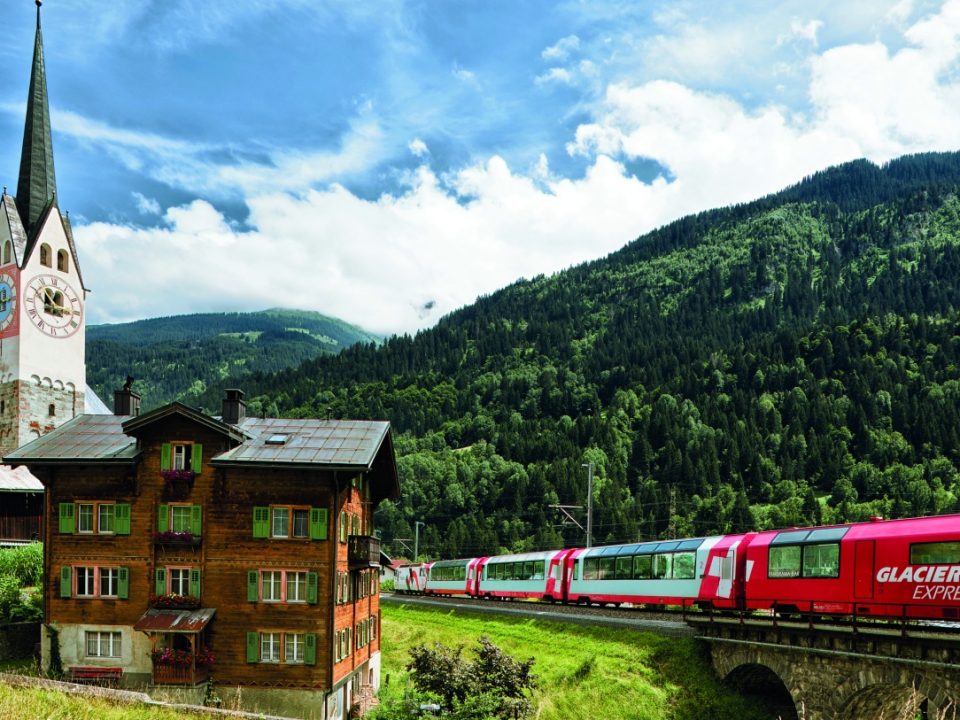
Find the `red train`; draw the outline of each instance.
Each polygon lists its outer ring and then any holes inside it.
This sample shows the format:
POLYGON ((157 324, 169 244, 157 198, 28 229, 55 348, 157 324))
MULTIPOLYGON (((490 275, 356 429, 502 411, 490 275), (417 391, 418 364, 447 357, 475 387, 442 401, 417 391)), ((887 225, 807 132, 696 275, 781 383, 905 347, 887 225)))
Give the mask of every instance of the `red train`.
POLYGON ((413 591, 429 594, 500 598, 538 599, 553 602, 692 606, 734 610, 773 610, 784 614, 801 613, 960 620, 960 514, 886 521, 879 518, 865 523, 756 532, 752 533, 440 561, 413 568, 425 582, 413 591))

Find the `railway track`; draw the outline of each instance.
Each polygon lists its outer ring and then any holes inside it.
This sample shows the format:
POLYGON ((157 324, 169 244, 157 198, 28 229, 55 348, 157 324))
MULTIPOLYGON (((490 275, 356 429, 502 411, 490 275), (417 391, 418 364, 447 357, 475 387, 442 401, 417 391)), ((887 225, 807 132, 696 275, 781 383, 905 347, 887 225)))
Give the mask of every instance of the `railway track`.
POLYGON ((551 604, 531 600, 501 601, 459 596, 414 595, 383 593, 382 600, 393 603, 452 609, 461 611, 543 619, 580 624, 635 628, 672 636, 692 637, 702 634, 710 627, 734 625, 836 633, 889 638, 906 637, 936 639, 951 643, 960 643, 960 622, 916 621, 828 618, 813 616, 783 618, 771 613, 712 613, 695 610, 664 608, 653 610, 635 607, 622 607, 551 604))

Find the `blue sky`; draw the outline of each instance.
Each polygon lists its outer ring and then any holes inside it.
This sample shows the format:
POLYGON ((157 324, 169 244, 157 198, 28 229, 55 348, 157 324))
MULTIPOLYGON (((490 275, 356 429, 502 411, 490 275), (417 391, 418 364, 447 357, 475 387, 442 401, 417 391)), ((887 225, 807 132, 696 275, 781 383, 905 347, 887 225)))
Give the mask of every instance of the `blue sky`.
MULTIPOLYGON (((960 149, 960 2, 857 0, 838 2, 600 2, 472 1, 176 0, 47 0, 42 14, 60 204, 72 217, 85 279, 93 291, 88 303, 89 322, 115 322, 159 315, 286 306, 321 311, 383 333, 414 331, 520 277, 549 273, 610 253, 639 235, 691 211, 747 200, 778 189, 826 166, 863 156, 879 162, 910 152, 960 149)), ((30 0, 6 0, 0 10, 5 42, 0 48, 0 182, 15 192, 35 14, 30 0)))

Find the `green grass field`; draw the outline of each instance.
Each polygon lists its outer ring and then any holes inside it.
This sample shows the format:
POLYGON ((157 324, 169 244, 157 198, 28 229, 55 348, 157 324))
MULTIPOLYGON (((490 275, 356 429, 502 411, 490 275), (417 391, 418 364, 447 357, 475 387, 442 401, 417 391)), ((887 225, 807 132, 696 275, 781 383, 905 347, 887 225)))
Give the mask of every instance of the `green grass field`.
POLYGON ((537 720, 575 720, 581 718, 601 718, 605 720, 762 720, 768 717, 761 708, 724 686, 712 673, 708 657, 694 641, 623 629, 591 627, 523 619, 508 619, 449 611, 429 610, 383 603, 382 645, 384 682, 389 675, 389 685, 382 688, 381 697, 403 693, 407 682, 405 666, 411 646, 438 642, 450 646, 466 644, 469 651, 482 634, 517 659, 536 658, 534 669, 541 684, 533 699, 537 720))

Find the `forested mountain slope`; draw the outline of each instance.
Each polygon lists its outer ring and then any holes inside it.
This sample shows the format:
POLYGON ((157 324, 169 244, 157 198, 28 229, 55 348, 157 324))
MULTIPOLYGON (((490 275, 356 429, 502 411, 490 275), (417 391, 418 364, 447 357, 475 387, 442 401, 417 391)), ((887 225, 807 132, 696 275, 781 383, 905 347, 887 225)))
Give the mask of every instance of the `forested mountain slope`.
POLYGON ((250 372, 272 372, 296 366, 319 355, 335 353, 357 342, 376 343, 379 338, 355 326, 313 312, 274 309, 253 313, 199 314, 158 318, 122 324, 87 327, 87 364, 88 382, 109 405, 115 390, 121 387, 127 375, 135 377, 135 389, 143 394, 144 411, 176 399, 194 404, 209 384, 231 377, 240 382, 250 372))
MULTIPOLYGON (((519 281, 451 315, 415 337, 394 337, 379 347, 362 344, 275 375, 251 375, 241 383, 256 405, 273 402, 283 414, 391 419, 397 432, 403 499, 377 514, 384 541, 413 536, 413 520, 427 521, 420 548, 435 557, 552 547, 583 542, 580 530, 561 526, 551 503, 584 504, 587 461, 595 463, 595 538, 607 542, 827 521, 960 510, 960 331, 960 154, 930 154, 901 158, 881 168, 862 160, 824 171, 785 191, 749 204, 691 215, 640 238, 608 257, 547 277, 519 281)), ((212 387, 199 399, 211 409, 218 406, 220 389, 212 387)))

